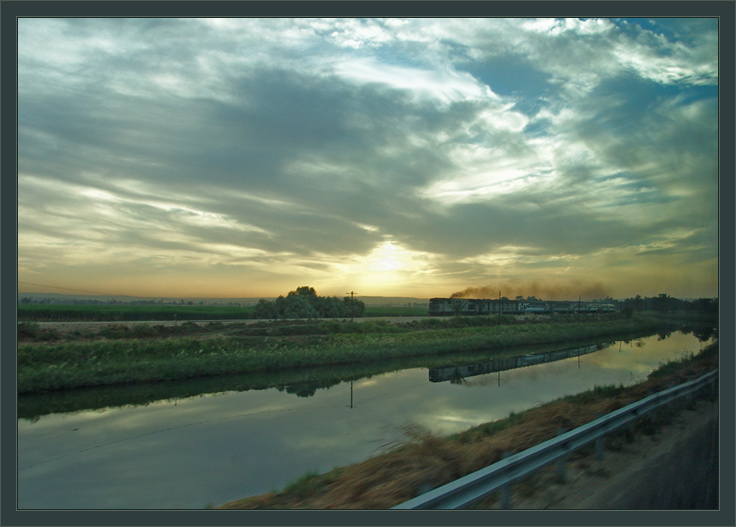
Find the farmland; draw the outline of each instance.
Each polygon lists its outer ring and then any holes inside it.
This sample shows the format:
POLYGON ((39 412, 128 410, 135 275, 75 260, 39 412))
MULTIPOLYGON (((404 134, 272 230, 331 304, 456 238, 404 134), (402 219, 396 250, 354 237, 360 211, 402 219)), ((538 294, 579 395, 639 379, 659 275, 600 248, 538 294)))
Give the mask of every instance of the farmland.
MULTIPOLYGON (((104 322, 127 321, 182 321, 205 320, 239 320, 252 318, 254 309, 252 306, 236 306, 146 305, 114 304, 110 305, 66 304, 27 304, 18 306, 18 320, 22 322, 45 321, 67 322, 78 321, 97 321, 104 322)), ((367 305, 365 312, 365 317, 400 316, 427 316, 427 308, 416 306, 397 306, 367 305)))
POLYGON ((31 304, 18 306, 18 321, 25 321, 157 321, 180 320, 228 320, 249 318, 252 308, 232 306, 209 306, 167 305, 160 306, 140 305, 70 305, 66 304, 54 305, 31 304))
POLYGON ((367 320, 359 324, 345 321, 278 321, 247 324, 214 322, 202 325, 189 322, 171 326, 140 324, 133 326, 110 324, 88 333, 64 334, 41 328, 35 323, 19 323, 18 370, 18 393, 30 393, 83 387, 187 379, 228 374, 293 370, 321 366, 378 362, 409 357, 431 357, 444 354, 485 350, 494 353, 522 346, 562 343, 656 332, 665 327, 662 321, 647 317, 623 319, 608 315, 576 321, 552 318, 546 321, 526 322, 510 317, 501 319, 475 318, 429 319, 404 323, 367 320))

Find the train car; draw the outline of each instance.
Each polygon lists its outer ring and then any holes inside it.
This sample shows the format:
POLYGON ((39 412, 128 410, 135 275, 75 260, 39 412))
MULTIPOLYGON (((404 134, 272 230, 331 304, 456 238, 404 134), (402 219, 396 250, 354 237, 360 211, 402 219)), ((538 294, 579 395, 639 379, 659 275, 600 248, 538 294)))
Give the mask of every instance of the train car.
POLYGON ((616 311, 616 305, 596 302, 554 301, 520 301, 488 299, 431 298, 429 302, 429 316, 474 315, 519 314, 584 313, 607 313, 616 311))
POLYGON ((481 299, 440 298, 431 298, 429 301, 429 316, 474 315, 488 315, 493 313, 491 302, 489 300, 481 299))
POLYGON ((520 302, 520 312, 527 313, 546 313, 550 312, 550 302, 520 302))

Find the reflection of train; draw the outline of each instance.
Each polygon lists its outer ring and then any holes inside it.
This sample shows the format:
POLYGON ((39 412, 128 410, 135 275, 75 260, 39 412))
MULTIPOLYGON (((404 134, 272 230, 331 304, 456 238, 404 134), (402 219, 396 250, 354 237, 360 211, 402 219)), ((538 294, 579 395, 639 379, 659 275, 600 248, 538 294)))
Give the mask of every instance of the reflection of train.
POLYGON ((440 367, 429 369, 429 381, 434 382, 439 382, 451 380, 458 380, 463 378, 524 367, 542 363, 557 361, 590 353, 609 347, 613 344, 609 342, 589 346, 566 349, 521 356, 494 359, 486 362, 457 366, 440 367))
POLYGON ((487 315, 500 314, 549 313, 599 313, 612 312, 616 310, 615 305, 596 302, 552 301, 522 301, 510 300, 443 298, 431 298, 429 302, 429 316, 454 315, 487 315))

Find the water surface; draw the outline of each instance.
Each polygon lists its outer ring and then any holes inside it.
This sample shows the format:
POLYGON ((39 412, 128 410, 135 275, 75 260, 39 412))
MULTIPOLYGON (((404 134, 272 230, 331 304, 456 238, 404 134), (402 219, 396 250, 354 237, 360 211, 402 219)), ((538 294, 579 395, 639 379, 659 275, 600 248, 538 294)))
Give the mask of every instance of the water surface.
POLYGON ((401 440, 406 426, 421 426, 436 434, 453 433, 600 385, 627 385, 641 381, 661 363, 701 349, 703 345, 693 336, 675 332, 663 341, 657 335, 626 343, 617 342, 593 353, 558 361, 444 382, 430 382, 427 368, 413 368, 335 384, 304 398, 276 388, 222 393, 155 402, 144 406, 118 407, 47 415, 18 421, 18 482, 19 508, 143 509, 200 508, 279 488, 309 471, 321 472, 362 460, 401 440))

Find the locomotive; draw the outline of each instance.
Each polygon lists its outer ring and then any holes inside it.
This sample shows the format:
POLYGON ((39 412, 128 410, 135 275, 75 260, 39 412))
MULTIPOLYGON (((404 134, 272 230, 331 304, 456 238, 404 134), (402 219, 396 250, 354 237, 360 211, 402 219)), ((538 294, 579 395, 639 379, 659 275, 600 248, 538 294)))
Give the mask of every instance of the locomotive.
POLYGON ((605 313, 617 311, 615 305, 597 302, 553 301, 537 301, 482 299, 440 298, 430 298, 429 303, 429 316, 459 315, 483 315, 506 314, 521 315, 527 313, 539 313, 543 314, 558 313, 605 313))

